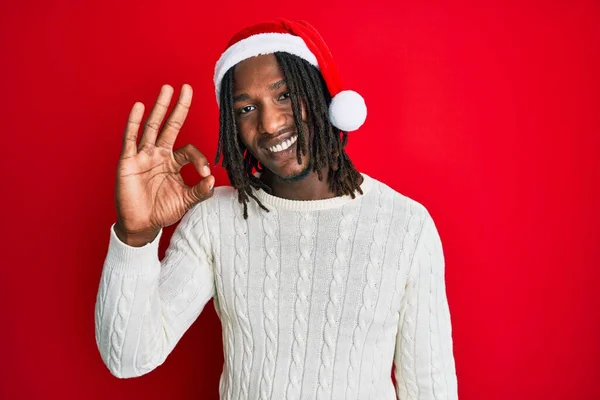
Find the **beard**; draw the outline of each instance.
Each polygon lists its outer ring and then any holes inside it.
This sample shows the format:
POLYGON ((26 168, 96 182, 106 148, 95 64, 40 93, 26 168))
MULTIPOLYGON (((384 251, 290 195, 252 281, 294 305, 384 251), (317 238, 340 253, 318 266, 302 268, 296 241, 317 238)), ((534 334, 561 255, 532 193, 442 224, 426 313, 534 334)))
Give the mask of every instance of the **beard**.
POLYGON ((283 182, 288 183, 297 182, 302 180, 308 176, 312 171, 312 162, 309 162, 302 170, 295 173, 291 175, 285 176, 280 175, 275 173, 272 171, 269 171, 280 180, 283 182))
POLYGON ((313 159, 313 155, 308 152, 310 151, 307 147, 306 151, 310 154, 303 167, 303 168, 298 171, 294 172, 284 175, 279 171, 275 168, 269 168, 268 164, 260 160, 253 154, 256 159, 260 161, 265 171, 262 172, 268 171, 268 174, 275 178, 284 183, 289 183, 298 182, 309 176, 313 171, 314 164, 313 159))
MULTIPOLYGON (((300 170, 286 174, 287 175, 282 174, 276 167, 270 169, 268 165, 268 160, 262 160, 253 153, 252 154, 253 157, 262 164, 264 170, 263 173, 268 171, 268 175, 284 183, 292 183, 301 181, 310 175, 313 171, 314 166, 313 157, 311 153, 309 143, 305 143, 305 154, 308 154, 305 160, 307 161, 305 165, 300 170)), ((304 122, 305 133, 309 131, 308 125, 304 122)), ((312 138, 313 135, 311 131, 307 139, 312 138)), ((302 165, 300 162, 298 165, 302 165)))
POLYGON ((279 171, 275 168, 271 168, 252 154, 253 158, 254 156, 262 166, 261 170, 257 169, 257 171, 261 177, 261 180, 264 180, 268 175, 270 180, 274 178, 281 182, 286 183, 290 183, 297 182, 301 181, 310 175, 313 171, 314 162, 313 164, 311 157, 301 170, 284 175, 279 171))

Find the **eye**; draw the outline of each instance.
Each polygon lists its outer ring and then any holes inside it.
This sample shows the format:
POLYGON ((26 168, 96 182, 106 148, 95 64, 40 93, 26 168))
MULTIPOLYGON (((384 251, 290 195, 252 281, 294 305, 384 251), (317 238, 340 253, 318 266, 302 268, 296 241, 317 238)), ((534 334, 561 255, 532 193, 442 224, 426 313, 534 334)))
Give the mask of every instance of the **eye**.
POLYGON ((238 110, 238 114, 245 114, 253 110, 254 108, 254 106, 249 106, 251 105, 243 107, 239 109, 238 110))
POLYGON ((284 93, 279 96, 279 100, 284 100, 289 99, 290 95, 290 93, 288 92, 286 92, 284 93))

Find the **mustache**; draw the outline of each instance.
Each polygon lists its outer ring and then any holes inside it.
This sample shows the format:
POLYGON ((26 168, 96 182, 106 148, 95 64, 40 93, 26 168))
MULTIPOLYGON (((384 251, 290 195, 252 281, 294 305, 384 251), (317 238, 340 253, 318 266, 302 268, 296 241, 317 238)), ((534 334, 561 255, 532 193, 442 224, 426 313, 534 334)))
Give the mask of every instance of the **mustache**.
POLYGON ((275 142, 279 140, 280 137, 287 134, 291 132, 295 132, 297 127, 293 126, 282 127, 275 135, 265 137, 260 143, 260 146, 264 147, 269 146, 269 143, 275 142))

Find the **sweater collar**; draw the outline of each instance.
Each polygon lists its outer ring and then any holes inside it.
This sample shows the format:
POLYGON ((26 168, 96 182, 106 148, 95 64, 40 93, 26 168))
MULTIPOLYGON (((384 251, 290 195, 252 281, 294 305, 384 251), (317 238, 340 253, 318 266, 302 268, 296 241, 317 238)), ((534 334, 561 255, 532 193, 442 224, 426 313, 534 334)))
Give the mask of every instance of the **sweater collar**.
MULTIPOLYGON (((361 197, 360 193, 356 190, 354 199, 349 195, 338 196, 333 198, 317 200, 291 200, 271 195, 261 189, 256 189, 255 193, 257 197, 263 204, 272 206, 277 209, 285 209, 295 211, 312 211, 336 208, 353 201, 360 201, 361 197)), ((363 181, 360 186, 364 196, 369 192, 373 184, 373 179, 364 173, 360 173, 363 177, 363 181)))

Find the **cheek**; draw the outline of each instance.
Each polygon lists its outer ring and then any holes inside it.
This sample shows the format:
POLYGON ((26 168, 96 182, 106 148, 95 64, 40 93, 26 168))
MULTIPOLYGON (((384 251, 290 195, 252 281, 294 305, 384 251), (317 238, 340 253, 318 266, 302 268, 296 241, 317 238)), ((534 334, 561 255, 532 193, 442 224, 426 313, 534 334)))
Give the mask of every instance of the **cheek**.
POLYGON ((247 119, 245 120, 240 120, 236 121, 237 127, 239 133, 239 137, 243 144, 247 147, 251 147, 252 143, 252 138, 254 137, 252 125, 247 119))

